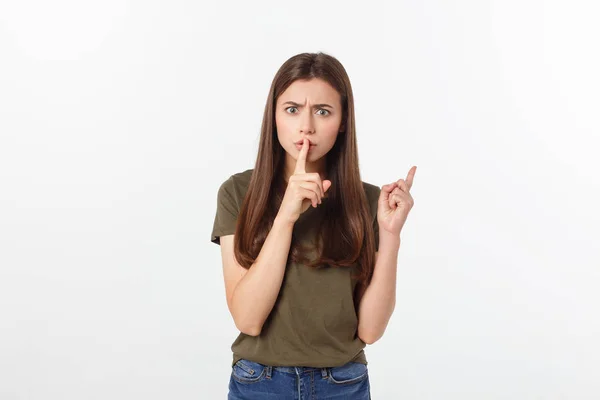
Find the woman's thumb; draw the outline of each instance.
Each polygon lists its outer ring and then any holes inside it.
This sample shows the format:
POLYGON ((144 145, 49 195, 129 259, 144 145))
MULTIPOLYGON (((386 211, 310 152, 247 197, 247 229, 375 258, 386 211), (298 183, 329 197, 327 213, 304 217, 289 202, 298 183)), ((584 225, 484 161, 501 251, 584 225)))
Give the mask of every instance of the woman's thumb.
POLYGON ((322 185, 323 183, 323 188, 324 192, 328 192, 327 191, 331 186, 332 182, 329 180, 323 180, 322 185))

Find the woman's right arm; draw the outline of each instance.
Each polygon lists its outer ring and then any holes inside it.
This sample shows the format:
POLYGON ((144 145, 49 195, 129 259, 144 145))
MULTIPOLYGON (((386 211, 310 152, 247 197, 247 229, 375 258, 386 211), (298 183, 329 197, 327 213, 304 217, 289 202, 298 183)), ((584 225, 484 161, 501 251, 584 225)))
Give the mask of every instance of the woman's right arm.
POLYGON ((240 331, 248 335, 255 336, 259 335, 263 325, 274 305, 281 287, 288 257, 294 223, 280 218, 275 218, 272 228, 268 234, 256 260, 249 269, 245 269, 235 260, 233 247, 234 235, 228 235, 221 237, 221 246, 226 290, 227 304, 236 326, 240 331))

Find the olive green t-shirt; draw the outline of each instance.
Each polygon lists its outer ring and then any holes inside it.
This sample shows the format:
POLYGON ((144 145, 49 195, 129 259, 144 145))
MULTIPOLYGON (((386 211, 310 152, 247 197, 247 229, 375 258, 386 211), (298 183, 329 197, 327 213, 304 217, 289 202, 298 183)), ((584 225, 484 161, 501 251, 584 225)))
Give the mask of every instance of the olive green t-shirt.
MULTIPOLYGON (((278 366, 334 367, 352 361, 367 364, 364 352, 365 343, 357 336, 358 319, 354 305, 353 294, 357 281, 350 275, 357 270, 347 267, 328 267, 316 269, 289 261, 278 297, 258 336, 250 336, 241 332, 232 344, 233 358, 232 365, 242 358, 267 365, 278 366)), ((220 244, 220 236, 234 234, 238 215, 252 175, 253 168, 233 175, 223 182, 218 191, 216 213, 210 242, 220 244)), ((294 236, 305 245, 316 237, 315 223, 321 215, 322 207, 310 207, 299 217, 294 226, 294 236)), ((381 190, 378 186, 362 182, 369 202, 375 235, 376 249, 379 243, 377 217, 377 201, 381 190)), ((315 251, 309 258, 313 261, 317 255, 315 251)), ((323 198, 323 203, 329 199, 323 198)))

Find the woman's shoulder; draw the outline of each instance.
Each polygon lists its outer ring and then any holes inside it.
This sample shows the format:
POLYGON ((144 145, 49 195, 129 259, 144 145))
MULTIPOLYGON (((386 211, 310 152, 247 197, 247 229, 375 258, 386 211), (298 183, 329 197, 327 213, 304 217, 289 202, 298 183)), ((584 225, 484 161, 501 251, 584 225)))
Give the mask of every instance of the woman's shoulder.
POLYGON ((234 190, 238 191, 241 189, 247 189, 252 175, 253 169, 249 169, 242 171, 231 174, 228 178, 223 181, 220 188, 227 190, 234 190))
POLYGON ((238 172, 232 174, 228 179, 237 182, 249 181, 252 175, 253 169, 252 167, 252 169, 248 169, 238 172))
POLYGON ((365 192, 369 200, 372 200, 373 198, 378 199, 381 189, 379 186, 368 182, 362 181, 365 192))
POLYGON ((381 190, 381 188, 374 184, 362 181, 365 192, 369 206, 372 216, 376 216, 378 207, 378 202, 381 190))

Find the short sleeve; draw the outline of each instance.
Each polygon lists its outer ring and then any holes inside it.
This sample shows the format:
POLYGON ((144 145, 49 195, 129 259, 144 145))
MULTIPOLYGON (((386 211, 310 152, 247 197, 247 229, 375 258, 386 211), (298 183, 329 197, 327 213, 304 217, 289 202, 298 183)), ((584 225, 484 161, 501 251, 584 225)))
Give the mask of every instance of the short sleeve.
POLYGON ((215 217, 211 234, 211 242, 220 245, 220 236, 230 235, 235 233, 237 219, 239 212, 239 208, 233 184, 233 180, 231 177, 222 183, 218 191, 215 217))

